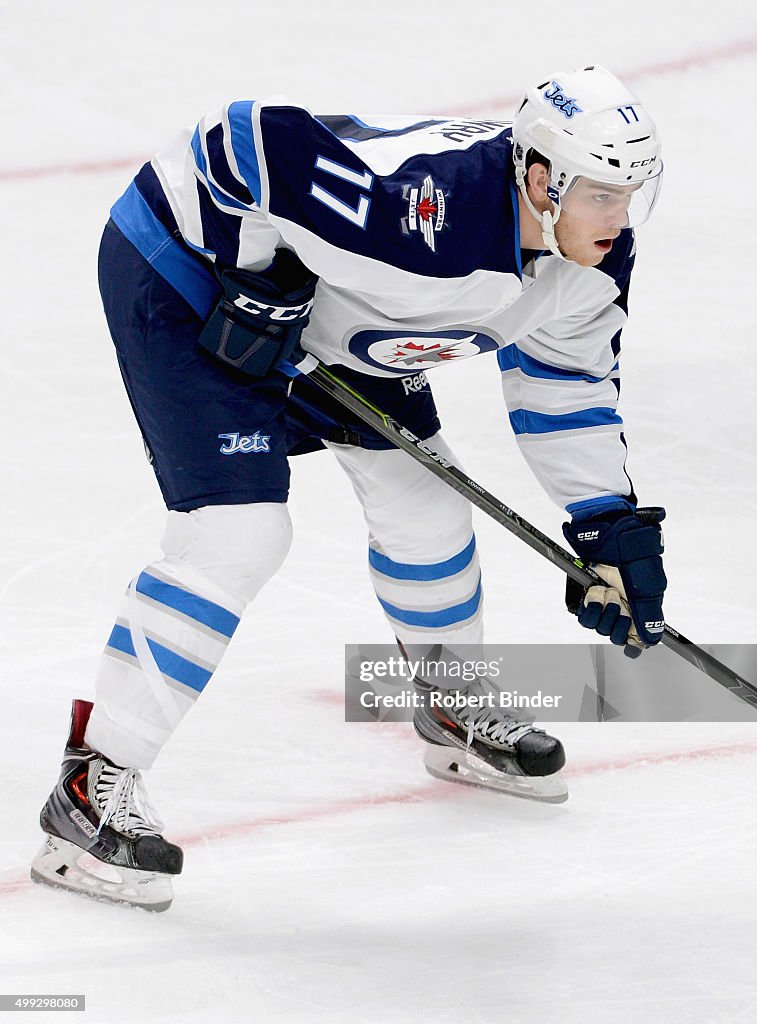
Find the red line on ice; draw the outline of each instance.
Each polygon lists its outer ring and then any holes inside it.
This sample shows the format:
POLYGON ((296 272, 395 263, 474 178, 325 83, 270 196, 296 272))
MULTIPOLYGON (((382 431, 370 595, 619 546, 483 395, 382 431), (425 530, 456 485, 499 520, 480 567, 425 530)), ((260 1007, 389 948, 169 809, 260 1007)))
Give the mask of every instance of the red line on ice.
POLYGON ((71 175, 103 173, 112 170, 136 168, 145 162, 143 157, 121 157, 103 160, 85 161, 69 164, 57 164, 25 168, 0 170, 0 180, 15 181, 30 180, 67 174, 71 175))
POLYGON ((329 817, 385 806, 419 802, 433 796, 436 787, 434 783, 427 782, 421 785, 382 795, 353 797, 287 813, 260 817, 245 821, 217 826, 180 837, 177 841, 181 846, 192 846, 199 845, 208 840, 213 841, 245 835, 273 826, 304 823, 329 817))
MULTIPOLYGON (((726 61, 757 53, 757 36, 710 48, 687 55, 668 59, 621 71, 619 76, 626 81, 634 81, 645 77, 696 68, 717 61, 726 61)), ((113 170, 137 168, 144 162, 146 156, 131 156, 101 160, 83 161, 70 164, 57 164, 23 168, 11 168, 0 171, 0 181, 24 181, 57 176, 101 173, 113 170)), ((462 116, 478 115, 504 108, 511 110, 520 97, 520 93, 507 96, 494 97, 469 103, 464 106, 450 110, 450 114, 462 116)))
POLYGON ((687 751, 631 755, 614 759, 607 759, 578 765, 574 767, 568 766, 563 773, 567 779, 578 778, 610 771, 632 768, 652 767, 686 761, 710 760, 739 755, 757 753, 757 741, 744 741, 727 745, 702 748, 687 751))
MULTIPOLYGON (((624 81, 631 82, 647 77, 675 72, 680 72, 699 67, 718 61, 726 61, 757 53, 757 36, 710 48, 706 50, 676 58, 672 58, 634 68, 619 71, 618 76, 624 81)), ((474 113, 480 114, 485 110, 505 108, 512 110, 515 104, 520 100, 522 93, 469 103, 451 112, 465 116, 474 113)))
MULTIPOLYGON (((287 813, 262 816, 248 820, 209 828, 202 831, 171 838, 185 848, 247 835, 273 827, 299 824, 392 805, 410 804, 462 794, 463 789, 434 782, 427 783, 382 795, 353 797, 287 813)), ((566 778, 574 779, 610 771, 725 758, 745 754, 757 754, 757 741, 745 741, 727 745, 664 753, 641 754, 613 759, 605 759, 578 765, 565 771, 566 778)), ((27 877, 21 877, 0 882, 0 898, 27 891, 34 885, 27 877)))

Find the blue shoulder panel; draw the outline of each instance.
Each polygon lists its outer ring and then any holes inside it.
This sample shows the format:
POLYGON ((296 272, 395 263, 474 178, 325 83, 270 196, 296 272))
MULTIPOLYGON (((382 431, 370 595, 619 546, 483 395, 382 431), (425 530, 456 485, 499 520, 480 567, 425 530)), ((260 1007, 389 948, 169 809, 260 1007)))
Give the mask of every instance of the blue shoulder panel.
MULTIPOLYGON (((334 246, 380 261, 412 273, 440 278, 466 276, 478 269, 519 275, 519 244, 511 188, 513 174, 509 131, 480 141, 466 149, 411 155, 393 174, 377 176, 338 134, 369 132, 372 139, 398 134, 362 125, 353 118, 315 119, 300 107, 272 107, 261 110, 261 124, 270 188, 270 214, 299 224, 334 246)), ((421 129, 434 130, 433 122, 408 127, 402 134, 421 129)))

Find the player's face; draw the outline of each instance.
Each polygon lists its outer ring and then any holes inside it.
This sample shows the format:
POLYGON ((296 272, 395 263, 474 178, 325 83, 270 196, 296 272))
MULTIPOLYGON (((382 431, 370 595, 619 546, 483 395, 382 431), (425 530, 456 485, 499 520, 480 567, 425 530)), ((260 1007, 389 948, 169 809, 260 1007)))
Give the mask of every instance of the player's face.
POLYGON ((566 194, 561 205, 561 213, 556 225, 556 236, 561 252, 569 259, 583 266, 597 266, 610 251, 621 230, 629 225, 629 208, 633 194, 640 186, 610 185, 585 178, 579 178, 566 194))

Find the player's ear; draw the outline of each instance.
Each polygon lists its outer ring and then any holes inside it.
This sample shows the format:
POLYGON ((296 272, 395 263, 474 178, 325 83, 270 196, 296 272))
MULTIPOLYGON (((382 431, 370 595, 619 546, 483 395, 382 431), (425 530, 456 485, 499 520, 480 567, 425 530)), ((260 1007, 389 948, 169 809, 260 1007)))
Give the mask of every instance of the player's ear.
POLYGON ((548 167, 541 163, 535 162, 529 168, 527 174, 527 185, 528 193, 532 201, 536 204, 545 202, 547 199, 547 188, 549 184, 550 177, 548 167))

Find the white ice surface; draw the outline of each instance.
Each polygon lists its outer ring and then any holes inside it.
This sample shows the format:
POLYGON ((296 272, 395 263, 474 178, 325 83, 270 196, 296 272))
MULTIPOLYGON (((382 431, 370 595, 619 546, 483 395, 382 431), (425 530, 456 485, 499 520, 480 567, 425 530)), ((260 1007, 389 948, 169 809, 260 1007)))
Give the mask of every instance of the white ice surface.
MULTIPOLYGON (((436 783, 424 773, 410 726, 344 724, 340 702, 343 644, 390 640, 366 577, 363 526, 348 486, 326 452, 295 461, 291 506, 297 535, 287 564, 246 618, 217 677, 149 776, 150 793, 188 855, 172 911, 157 917, 33 888, 25 879, 39 838, 36 815, 57 774, 71 695, 91 697, 93 671, 127 580, 156 553, 164 512, 119 380, 96 289, 96 247, 108 208, 142 161, 180 126, 229 99, 286 92, 320 110, 504 112, 502 103, 542 73, 596 61, 628 74, 657 118, 665 140, 666 182, 659 208, 642 232, 623 359, 623 409, 630 449, 629 468, 643 502, 667 505, 668 621, 700 643, 755 641, 757 491, 754 330, 757 16, 746 4, 638 0, 636 4, 399 3, 250 4, 237 0, 62 4, 41 0, 0 6, 3 106, 0 188, 2 235, 2 543, 0 583, 3 699, 0 753, 0 993, 87 993, 89 1024, 208 1022, 429 1022, 597 1024, 752 1022, 757 1015, 754 854, 757 843, 757 736, 752 725, 564 725, 572 799, 561 807, 537 806, 436 783), (92 162, 90 174, 61 169, 92 162)), ((558 537, 561 517, 533 482, 508 432, 494 359, 485 356, 431 376, 448 437, 471 474, 545 531, 558 537)), ((490 640, 583 642, 562 606, 560 576, 492 523, 478 516, 490 640)))

